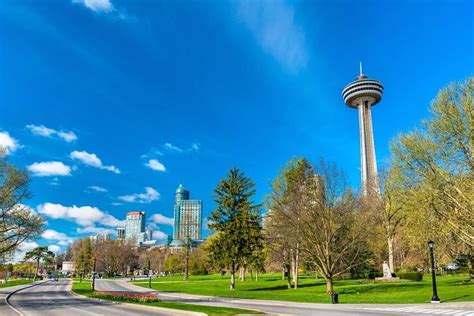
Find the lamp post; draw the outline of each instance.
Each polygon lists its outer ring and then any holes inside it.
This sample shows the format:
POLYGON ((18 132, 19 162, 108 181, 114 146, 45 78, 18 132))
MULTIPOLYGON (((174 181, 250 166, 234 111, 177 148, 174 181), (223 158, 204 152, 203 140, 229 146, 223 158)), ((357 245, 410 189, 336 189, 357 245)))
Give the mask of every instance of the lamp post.
POLYGON ((428 242, 429 252, 430 250, 431 264, 432 279, 433 295, 431 301, 431 303, 440 303, 440 300, 437 293, 436 280, 436 276, 434 258, 434 241, 430 240, 428 242))
POLYGON ((149 288, 151 288, 151 272, 150 274, 151 270, 151 266, 150 259, 148 259, 148 272, 149 284, 149 288))
POLYGON ((93 272, 93 277, 92 288, 92 292, 96 291, 95 290, 95 284, 96 268, 96 256, 94 256, 93 272))

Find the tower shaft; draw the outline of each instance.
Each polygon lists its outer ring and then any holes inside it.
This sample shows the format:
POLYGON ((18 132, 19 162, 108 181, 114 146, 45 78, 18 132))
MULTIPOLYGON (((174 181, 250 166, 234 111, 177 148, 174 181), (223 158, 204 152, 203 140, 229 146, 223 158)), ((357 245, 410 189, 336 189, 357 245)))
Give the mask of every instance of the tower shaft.
POLYGON ((375 150, 372 126, 371 109, 371 103, 367 100, 361 99, 358 103, 359 122, 360 134, 360 146, 361 168, 362 191, 364 196, 374 193, 379 193, 380 191, 378 181, 377 167, 375 154, 375 150))

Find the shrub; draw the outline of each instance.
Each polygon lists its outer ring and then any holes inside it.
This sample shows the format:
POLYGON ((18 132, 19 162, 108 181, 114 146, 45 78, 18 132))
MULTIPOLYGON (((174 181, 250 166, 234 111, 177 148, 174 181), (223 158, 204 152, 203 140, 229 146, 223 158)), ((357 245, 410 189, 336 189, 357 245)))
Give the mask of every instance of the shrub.
POLYGON ((405 279, 413 281, 422 281, 423 277, 423 274, 420 272, 400 272, 396 275, 401 279, 405 279))
POLYGON ((395 271, 398 273, 404 273, 413 272, 417 272, 417 268, 416 266, 404 265, 402 266, 395 271))
POLYGON ((375 279, 377 277, 383 277, 383 272, 374 271, 370 271, 372 272, 369 272, 367 277, 369 278, 367 279, 375 279))

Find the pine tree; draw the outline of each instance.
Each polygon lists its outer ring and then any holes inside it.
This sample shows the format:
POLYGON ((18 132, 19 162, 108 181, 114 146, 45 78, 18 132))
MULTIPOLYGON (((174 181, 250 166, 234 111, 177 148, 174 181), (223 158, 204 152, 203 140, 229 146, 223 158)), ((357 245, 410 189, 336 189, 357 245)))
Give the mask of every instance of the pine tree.
POLYGON ((228 172, 227 177, 220 182, 214 191, 214 199, 217 205, 217 209, 211 212, 209 228, 215 230, 218 234, 214 244, 219 247, 209 247, 209 258, 218 258, 219 264, 229 268, 231 275, 230 291, 235 289, 235 273, 241 266, 245 268, 246 266, 251 264, 254 259, 254 255, 259 252, 259 248, 263 246, 263 240, 259 213, 260 205, 256 205, 251 199, 255 194, 254 183, 237 168, 233 168, 228 172))

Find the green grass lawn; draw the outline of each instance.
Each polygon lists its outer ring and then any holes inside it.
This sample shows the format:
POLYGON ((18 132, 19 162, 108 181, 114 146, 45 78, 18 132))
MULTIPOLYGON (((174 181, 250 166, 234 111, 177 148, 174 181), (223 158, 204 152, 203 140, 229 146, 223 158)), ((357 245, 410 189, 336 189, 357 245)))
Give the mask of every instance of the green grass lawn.
POLYGON ((4 288, 18 285, 27 284, 32 282, 34 280, 30 279, 14 279, 16 280, 12 280, 6 283, 0 283, 0 288, 4 288))
MULTIPOLYGON (((179 275, 154 279, 152 285, 154 289, 163 291, 229 297, 291 301, 321 303, 331 303, 331 298, 326 293, 326 286, 324 280, 310 277, 301 277, 298 289, 287 289, 286 281, 281 279, 281 275, 272 275, 268 274, 259 277, 259 282, 248 278, 245 282, 237 281, 235 292, 229 291, 229 276, 223 278, 219 275, 197 276, 191 276, 189 282, 182 281, 183 277, 179 275)), ((348 280, 336 281, 334 288, 339 294, 339 302, 344 303, 429 303, 432 295, 431 276, 425 275, 422 282, 415 282, 403 280, 391 283, 381 283, 368 280, 348 280)), ((474 282, 469 281, 469 275, 450 275, 437 277, 438 293, 442 302, 474 301, 474 282)), ((137 285, 148 287, 147 280, 133 282, 137 285)))
MULTIPOLYGON (((257 314, 257 312, 249 310, 232 308, 222 307, 218 307, 201 305, 189 304, 174 302, 165 302, 161 302, 145 303, 131 303, 133 304, 137 304, 167 308, 199 312, 205 313, 209 315, 226 315, 249 314, 257 314)), ((83 280, 81 284, 78 280, 74 280, 72 288, 73 291, 84 296, 93 297, 91 286, 91 281, 87 280, 83 280)))

